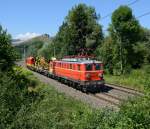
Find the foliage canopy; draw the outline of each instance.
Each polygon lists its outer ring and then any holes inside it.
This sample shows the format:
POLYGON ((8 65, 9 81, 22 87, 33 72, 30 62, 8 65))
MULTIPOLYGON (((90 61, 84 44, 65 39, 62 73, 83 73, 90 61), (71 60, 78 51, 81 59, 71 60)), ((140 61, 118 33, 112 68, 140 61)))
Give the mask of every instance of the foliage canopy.
POLYGON ((5 29, 4 31, 1 25, 0 28, 0 70, 5 70, 9 68, 13 65, 15 60, 17 59, 17 54, 14 47, 11 45, 11 36, 10 36, 5 29))
POLYGON ((83 49, 87 51, 88 49, 91 54, 101 42, 103 38, 102 29, 102 28, 98 23, 99 16, 96 13, 95 9, 84 4, 80 4, 76 6, 72 8, 73 9, 69 11, 68 16, 66 16, 64 23, 63 23, 58 32, 54 41, 54 42, 56 46, 61 55, 71 55, 81 53, 83 49), (59 47, 60 45, 61 47, 61 48, 59 47), (93 49, 92 50, 92 51, 89 50, 93 49))

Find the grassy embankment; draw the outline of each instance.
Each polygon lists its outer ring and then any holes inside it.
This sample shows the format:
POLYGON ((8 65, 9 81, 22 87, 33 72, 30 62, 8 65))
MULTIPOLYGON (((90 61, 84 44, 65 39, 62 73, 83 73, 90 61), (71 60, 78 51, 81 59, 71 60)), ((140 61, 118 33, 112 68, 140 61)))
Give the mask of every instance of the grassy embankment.
POLYGON ((114 76, 109 74, 105 74, 104 79, 105 77, 106 83, 110 83, 124 86, 135 89, 140 91, 144 91, 148 89, 146 88, 150 88, 150 74, 148 69, 146 68, 138 70, 134 70, 129 74, 118 76, 114 76))
POLYGON ((19 69, 17 68, 12 76, 16 79, 12 80, 9 73, 9 76, 3 74, 0 79, 0 87, 2 91, 0 95, 0 100, 2 105, 0 105, 0 128, 3 129, 30 129, 28 128, 37 129, 95 129, 123 129, 136 128, 141 129, 139 128, 149 129, 150 125, 150 115, 149 117, 150 109, 150 105, 149 96, 136 100, 127 102, 126 104, 121 106, 119 112, 114 112, 106 110, 98 110, 90 108, 89 106, 71 98, 66 96, 62 93, 58 93, 53 87, 44 84, 40 82, 34 77, 32 73, 23 69, 19 69))

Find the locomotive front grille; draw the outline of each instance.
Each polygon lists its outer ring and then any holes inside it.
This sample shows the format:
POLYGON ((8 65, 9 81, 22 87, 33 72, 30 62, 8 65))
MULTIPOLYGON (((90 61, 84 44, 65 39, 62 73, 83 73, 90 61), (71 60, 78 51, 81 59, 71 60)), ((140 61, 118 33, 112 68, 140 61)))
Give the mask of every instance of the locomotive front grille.
POLYGON ((104 83, 104 80, 99 80, 97 81, 83 81, 79 84, 84 85, 88 85, 86 86, 91 85, 91 86, 94 85, 104 85, 105 81, 104 83))

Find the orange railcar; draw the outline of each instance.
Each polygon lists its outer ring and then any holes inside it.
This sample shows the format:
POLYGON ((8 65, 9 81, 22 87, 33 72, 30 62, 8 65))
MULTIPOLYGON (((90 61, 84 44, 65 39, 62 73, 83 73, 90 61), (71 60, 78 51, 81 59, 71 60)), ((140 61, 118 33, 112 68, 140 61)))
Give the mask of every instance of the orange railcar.
POLYGON ((26 64, 27 66, 31 66, 35 65, 35 61, 34 57, 31 57, 31 56, 26 59, 26 64))
POLYGON ((34 70, 35 62, 35 61, 34 57, 29 56, 31 57, 26 58, 26 64, 27 68, 32 69, 30 70, 34 70))

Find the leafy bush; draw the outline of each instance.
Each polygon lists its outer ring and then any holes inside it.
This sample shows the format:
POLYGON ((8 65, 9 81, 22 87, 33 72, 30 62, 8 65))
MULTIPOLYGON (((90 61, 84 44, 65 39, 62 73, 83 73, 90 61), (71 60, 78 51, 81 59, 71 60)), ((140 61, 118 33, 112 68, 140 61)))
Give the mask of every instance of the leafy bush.
POLYGON ((139 99, 130 101, 125 105, 122 106, 120 112, 119 111, 120 115, 120 116, 124 116, 122 117, 120 117, 119 123, 118 121, 117 125, 120 129, 124 128, 141 129, 149 129, 150 127, 150 117, 149 112, 150 114, 150 107, 149 109, 150 103, 150 98, 148 94, 147 96, 139 99))
POLYGON ((14 64, 14 62, 17 58, 17 54, 14 48, 11 44, 11 36, 6 32, 8 31, 3 30, 2 26, 0 24, 0 70, 3 71, 10 69, 12 65, 13 66, 14 64))
POLYGON ((23 108, 21 107, 26 107, 30 105, 30 103, 34 101, 37 95, 35 92, 29 92, 28 90, 28 86, 33 83, 33 81, 28 79, 25 74, 24 75, 20 68, 18 70, 18 68, 12 71, 2 72, 0 72, 1 79, 0 77, 0 90, 1 88, 0 97, 0 104, 1 102, 0 109, 0 127, 1 129, 5 129, 5 128, 9 127, 14 120, 15 119, 15 115, 17 115, 18 111, 19 111, 23 108))

